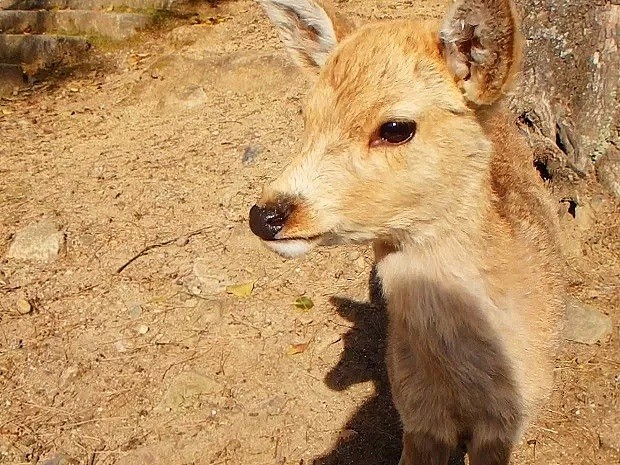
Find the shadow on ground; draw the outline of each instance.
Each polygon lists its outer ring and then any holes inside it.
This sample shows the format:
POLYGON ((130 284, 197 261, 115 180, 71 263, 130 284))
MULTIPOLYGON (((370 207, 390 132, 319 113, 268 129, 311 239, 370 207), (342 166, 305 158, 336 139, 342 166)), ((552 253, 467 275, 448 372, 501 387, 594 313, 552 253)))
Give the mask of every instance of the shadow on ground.
MULTIPOLYGON (((387 317, 386 306, 374 268, 370 275, 369 284, 370 303, 354 301, 334 296, 331 301, 340 315, 355 324, 344 337, 344 350, 339 363, 326 375, 325 382, 329 388, 338 391, 343 391, 355 384, 372 381, 375 388, 375 395, 365 402, 344 426, 343 431, 355 431, 355 434, 342 434, 341 438, 329 453, 314 460, 313 465, 396 465, 399 461, 402 448, 401 441, 402 431, 398 414, 392 402, 385 358, 387 343, 387 317)), ((463 445, 460 450, 449 458, 449 465, 465 465, 465 449, 463 445)))
POLYGON ((370 279, 370 294, 371 302, 356 302, 351 300, 335 297, 331 300, 339 314, 354 324, 347 334, 343 336, 344 350, 340 361, 326 376, 325 381, 329 388, 338 391, 342 391, 358 383, 372 381, 375 388, 375 395, 366 401, 350 419, 344 427, 344 431, 353 430, 356 434, 351 439, 351 434, 344 434, 332 450, 323 456, 316 458, 313 465, 359 465, 395 465, 400 458, 401 446, 401 430, 398 414, 392 403, 385 360, 387 325, 387 316, 374 271, 370 279))

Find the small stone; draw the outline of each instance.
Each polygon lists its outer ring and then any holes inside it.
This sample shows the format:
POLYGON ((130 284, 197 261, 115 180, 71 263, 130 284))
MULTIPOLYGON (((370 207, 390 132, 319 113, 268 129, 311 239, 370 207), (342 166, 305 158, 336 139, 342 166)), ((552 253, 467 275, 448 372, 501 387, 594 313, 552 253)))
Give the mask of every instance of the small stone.
POLYGON ((21 315, 25 315, 31 313, 32 311, 32 306, 28 300, 22 298, 18 300, 16 306, 17 306, 17 310, 21 315))
POLYGON ((129 309, 129 314, 131 318, 136 319, 140 317, 142 313, 142 308, 140 304, 133 304, 129 309))
POLYGON ((61 375, 59 381, 59 387, 61 390, 65 390, 76 381, 79 375, 79 366, 73 365, 66 368, 61 375))
POLYGON ((216 294, 224 292, 227 286, 233 284, 223 270, 219 273, 215 270, 211 261, 204 259, 197 259, 193 266, 193 274, 199 284, 200 290, 208 294, 216 294))
POLYGON ((264 150, 261 146, 253 146, 251 145, 245 148, 242 158, 243 165, 249 165, 253 163, 258 155, 264 150))
POLYGON ((156 408, 159 411, 167 411, 178 410, 193 404, 201 396, 209 395, 210 396, 221 393, 223 389, 220 383, 202 374, 191 371, 182 373, 175 378, 171 383, 162 400, 156 408))
POLYGON ((65 242, 65 234, 59 230, 57 224, 51 220, 44 220, 25 227, 16 232, 8 250, 7 257, 16 259, 48 262, 57 258, 65 242))
POLYGON ((281 395, 277 395, 263 402, 259 408, 260 412, 269 416, 276 416, 281 414, 287 402, 287 398, 281 395))
POLYGON ((183 247, 189 243, 189 238, 186 236, 180 236, 175 242, 176 245, 180 247, 183 247))
POLYGON ((174 90, 173 92, 165 94, 159 102, 157 107, 160 109, 176 108, 182 110, 191 110, 205 105, 208 101, 208 97, 203 87, 195 85, 193 85, 174 90))
POLYGON ((77 461, 64 454, 57 454, 52 458, 45 461, 41 462, 42 465, 73 465, 78 463, 77 461))
POLYGON ((125 341, 123 340, 119 340, 114 343, 114 345, 115 349, 119 352, 122 353, 127 351, 127 345, 125 341))
POLYGON ((602 447, 612 449, 620 452, 620 422, 618 417, 615 422, 614 420, 609 427, 602 428, 599 433, 599 441, 602 447))
POLYGON ((137 332, 142 335, 144 335, 149 332, 149 327, 146 325, 139 325, 137 328, 137 332))
POLYGON ((584 304, 575 299, 569 298, 566 301, 566 325, 564 331, 564 335, 565 339, 572 341, 590 345, 605 340, 612 330, 612 326, 611 319, 594 308, 584 304))

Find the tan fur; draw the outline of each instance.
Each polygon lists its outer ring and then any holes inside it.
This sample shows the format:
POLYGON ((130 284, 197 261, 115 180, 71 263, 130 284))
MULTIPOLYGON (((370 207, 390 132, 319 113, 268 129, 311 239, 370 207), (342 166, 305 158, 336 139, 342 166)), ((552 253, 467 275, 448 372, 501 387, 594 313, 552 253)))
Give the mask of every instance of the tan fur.
MULTIPOLYGON (((405 432, 402 465, 427 464, 445 465, 460 443, 466 443, 471 465, 505 465, 526 424, 551 389, 554 352, 560 316, 562 290, 557 265, 557 217, 545 189, 532 166, 530 150, 515 129, 498 99, 512 76, 519 56, 514 7, 507 1, 460 0, 441 25, 415 21, 380 22, 362 26, 341 41, 323 65, 306 107, 304 145, 301 153, 278 179, 266 188, 258 205, 265 206, 287 199, 295 206, 292 217, 269 247, 291 256, 321 244, 374 241, 375 259, 389 311, 389 345, 387 362, 395 405, 399 411, 405 432), (474 43, 497 56, 488 62, 475 62, 479 55, 463 55, 467 66, 479 67, 469 76, 459 73, 452 60, 461 49, 447 50, 446 42, 452 35, 448 26, 463 20, 482 18, 486 21, 474 43), (379 125, 392 120, 417 122, 417 130, 412 140, 399 146, 369 144, 379 125), (490 51, 485 48, 492 38, 501 44, 490 51)), ((288 0, 296 5, 306 0, 288 0)))

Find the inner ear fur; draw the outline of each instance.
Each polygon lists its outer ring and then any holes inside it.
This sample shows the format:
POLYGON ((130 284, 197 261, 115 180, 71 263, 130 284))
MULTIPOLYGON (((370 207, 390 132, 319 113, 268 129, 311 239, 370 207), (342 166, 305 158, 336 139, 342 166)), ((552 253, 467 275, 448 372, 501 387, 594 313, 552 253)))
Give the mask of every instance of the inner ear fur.
POLYGON ((323 65, 332 51, 343 38, 355 29, 355 23, 344 18, 337 13, 334 6, 328 0, 258 0, 278 30, 281 38, 290 56, 297 65, 306 70, 316 73, 323 65))
POLYGON ((466 99, 477 105, 488 105, 500 98, 508 90, 519 70, 521 61, 522 40, 519 30, 519 22, 515 8, 511 0, 457 0, 447 14, 441 27, 439 38, 440 46, 448 67, 462 90, 466 99))

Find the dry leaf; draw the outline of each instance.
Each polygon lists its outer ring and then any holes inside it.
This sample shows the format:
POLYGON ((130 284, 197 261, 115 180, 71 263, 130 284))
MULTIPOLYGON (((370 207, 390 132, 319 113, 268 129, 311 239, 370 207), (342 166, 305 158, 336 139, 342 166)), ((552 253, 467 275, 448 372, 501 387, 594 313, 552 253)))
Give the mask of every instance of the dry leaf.
POLYGON ((300 296, 302 297, 297 298, 294 303, 293 305, 297 308, 302 310, 306 310, 306 311, 311 309, 315 306, 313 302, 309 297, 305 296, 300 296))
POLYGON ((226 292, 240 298, 244 298, 249 297, 252 293, 254 287, 255 281, 251 281, 246 283, 227 286, 226 288, 226 292))
POLYGON ((306 351, 310 343, 308 342, 309 343, 292 344, 288 351, 289 356, 290 355, 295 355, 300 354, 306 351))

